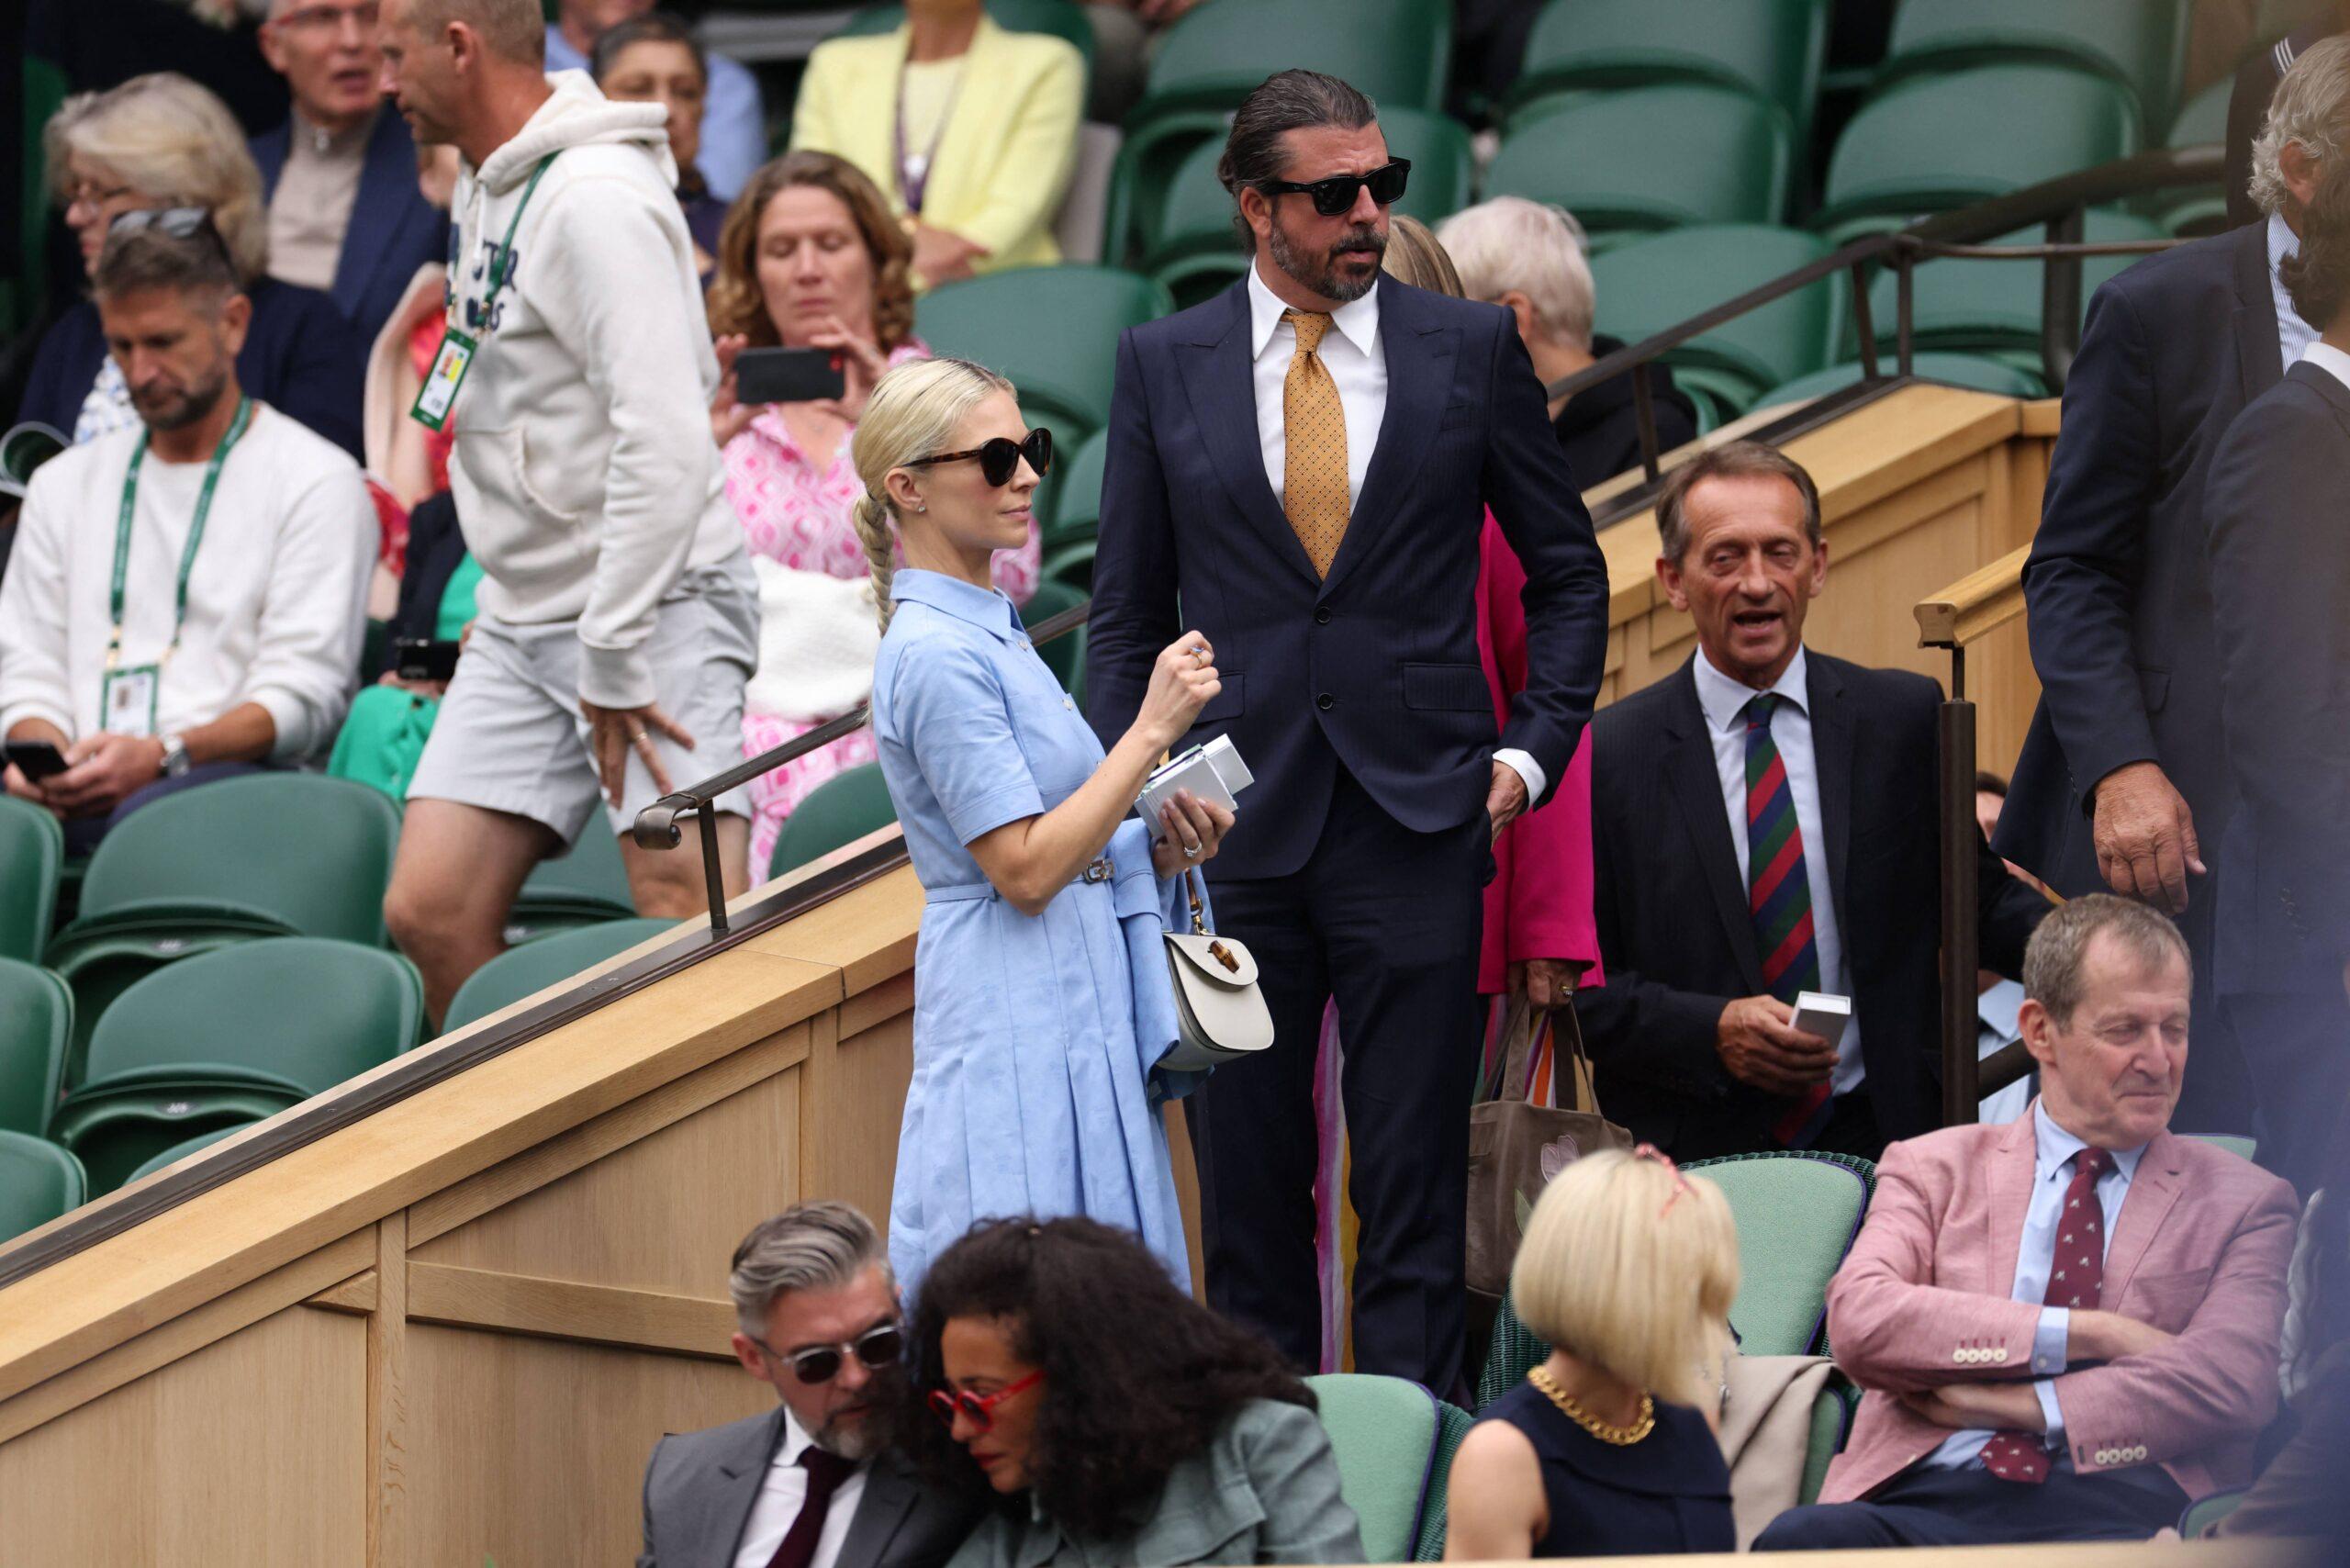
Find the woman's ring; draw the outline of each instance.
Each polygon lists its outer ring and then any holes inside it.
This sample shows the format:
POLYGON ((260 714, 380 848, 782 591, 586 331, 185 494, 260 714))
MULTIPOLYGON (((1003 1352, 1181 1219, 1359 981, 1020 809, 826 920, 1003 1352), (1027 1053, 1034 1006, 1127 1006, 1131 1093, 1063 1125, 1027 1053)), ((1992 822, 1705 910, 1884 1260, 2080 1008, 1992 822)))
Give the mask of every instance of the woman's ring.
POLYGON ((1208 648, 1204 645, 1195 645, 1192 651, 1200 664, 1204 665, 1209 662, 1210 655, 1208 648))
POLYGON ((1202 846, 1194 845, 1184 847, 1182 853, 1187 859, 1197 859, 1202 852, 1202 846))

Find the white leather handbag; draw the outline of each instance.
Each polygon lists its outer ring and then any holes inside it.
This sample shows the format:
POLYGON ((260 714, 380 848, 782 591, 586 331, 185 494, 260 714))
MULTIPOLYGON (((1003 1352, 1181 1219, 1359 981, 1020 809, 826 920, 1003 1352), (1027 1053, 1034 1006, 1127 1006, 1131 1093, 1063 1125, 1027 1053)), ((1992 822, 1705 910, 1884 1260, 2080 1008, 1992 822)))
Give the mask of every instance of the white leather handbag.
POLYGON ((1202 1071, 1268 1048, 1273 1042, 1274 1031, 1270 1011, 1258 985, 1258 967, 1241 943, 1216 935, 1206 927, 1196 870, 1185 873, 1192 930, 1166 933, 1165 941, 1179 1018, 1179 1040, 1158 1065, 1173 1070, 1202 1071))

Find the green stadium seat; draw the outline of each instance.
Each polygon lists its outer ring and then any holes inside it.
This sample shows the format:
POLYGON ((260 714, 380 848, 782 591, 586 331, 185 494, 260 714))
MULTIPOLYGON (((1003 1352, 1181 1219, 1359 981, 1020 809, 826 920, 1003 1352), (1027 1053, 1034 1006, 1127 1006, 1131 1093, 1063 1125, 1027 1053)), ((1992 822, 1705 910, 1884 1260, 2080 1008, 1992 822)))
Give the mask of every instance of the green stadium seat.
POLYGON ((2199 1140, 2236 1155, 2248 1161, 2256 1159, 2257 1139, 2246 1135, 2206 1134, 2195 1135, 2199 1140))
POLYGON ((380 946, 387 941, 381 911, 399 828, 399 808, 379 791, 352 781, 303 773, 274 772, 230 778, 163 798, 130 815, 101 842, 81 888, 79 915, 50 941, 45 961, 73 986, 77 1002, 77 1044, 84 1043, 109 1005, 127 987, 161 966, 260 936, 302 935, 380 946))
POLYGON ((1091 433, 1107 424, 1118 336, 1124 330, 1169 312, 1173 301, 1153 279, 1115 268, 1064 265, 1011 270, 934 288, 917 306, 917 330, 937 353, 973 360, 1013 381, 1029 422, 1053 427, 1057 441, 1072 451, 1091 433))
POLYGON ((2245 1487, 2209 1495, 2190 1504, 2183 1512, 2177 1526, 2180 1534, 2186 1540, 2195 1540, 2234 1512, 2243 1503, 2248 1491, 2245 1487))
POLYGON ((1419 1533, 1413 1561, 1424 1563, 1443 1560, 1448 1513, 1447 1504, 1449 1469, 1475 1418, 1469 1412, 1442 1400, 1438 1406, 1439 1423, 1419 1533))
MULTIPOLYGON (((1943 352, 1922 352, 1913 354, 1913 375, 1919 379, 1953 385, 2009 397, 2037 399, 2048 394, 2041 377, 2001 360, 1983 356, 1943 352)), ((1864 368, 1856 361, 1830 367, 1775 387, 1755 398, 1752 407, 1760 408, 1809 401, 1862 381, 1864 368)), ((1881 375, 1892 375, 1895 367, 1890 353, 1881 353, 1878 368, 1881 375)))
MULTIPOLYGON (((1048 642, 1036 643, 1036 651, 1066 691, 1082 704, 1087 627, 1083 624, 1048 642)), ((1085 591, 1067 582, 1044 577, 1021 612, 1024 624, 1032 629, 1040 626, 1047 618, 1087 602, 1085 591)))
POLYGON ((898 820, 878 762, 862 764, 844 770, 811 790, 785 821, 769 862, 768 878, 778 878, 898 820))
POLYGON ((154 1155, 131 1172, 125 1180, 126 1186, 166 1168, 255 1124, 245 1121, 217 1127, 185 1139, 154 1155))
POLYGON ((1071 540, 1049 552, 1044 557, 1041 569, 1044 579, 1068 583, 1090 594, 1092 566, 1098 546, 1095 538, 1071 540))
MULTIPOLYGON (((1978 353, 2020 352, 2036 364, 2040 353, 2044 264, 2039 262, 1943 257, 1920 262, 1913 273, 1912 341, 1914 347, 1978 353)), ((2084 214, 2083 239, 2100 243, 2162 239, 2165 232, 2150 219, 2116 209, 2093 209, 2084 214)), ((1889 267, 1874 278, 1870 289, 1872 326, 1881 346, 1897 341, 1898 278, 1889 267)), ((2080 296, 2084 318, 2087 300, 2098 286, 2143 258, 2136 254, 2084 258, 2080 296)), ((2034 244, 2045 242, 2045 227, 2034 226, 1987 241, 1994 244, 2034 244)))
POLYGON ((1097 536, 1108 440, 1107 431, 1099 431, 1091 435, 1065 459, 1057 459, 1050 518, 1044 525, 1041 543, 1046 554, 1071 540, 1091 540, 1097 536))
POLYGON ((1595 239, 1612 231, 1657 230, 1700 223, 1776 223, 1785 211, 1792 165, 1792 133, 1785 112, 1754 95, 1708 84, 1681 84, 1592 95, 1540 117, 1514 120, 1484 175, 1484 196, 1517 195, 1566 207, 1595 239))
POLYGON ((1248 0, 1244 5, 1201 5, 1160 35, 1154 47, 1144 96, 1127 116, 1129 130, 1172 108, 1231 109, 1274 69, 1303 67, 1338 76, 1382 106, 1436 109, 1442 103, 1451 64, 1451 6, 1443 0, 1348 0, 1341 14, 1326 0, 1248 0))
POLYGON ((1400 1562, 1411 1560, 1418 1544, 1425 1494, 1442 1428, 1438 1401, 1420 1385, 1397 1377, 1333 1372, 1306 1378, 1318 1401, 1318 1415, 1327 1435, 1339 1473, 1342 1496, 1357 1515, 1367 1562, 1400 1562))
POLYGON ((1203 145, 1223 146, 1230 126, 1228 109, 1170 110, 1155 116, 1147 124, 1127 128, 1114 161, 1105 203, 1102 258, 1111 264, 1133 264, 1158 243, 1158 226, 1172 185, 1182 162, 1203 145))
MULTIPOLYGON (((1696 225, 1628 241, 1592 259, 1600 331, 1633 343, 1819 258, 1830 249, 1825 241, 1804 230, 1756 225, 1696 225)), ((1842 335, 1850 278, 1840 273, 1797 293, 1731 320, 1663 356, 1684 388, 1709 393, 1740 411, 1762 390, 1826 365, 1842 335)))
POLYGON ((1851 1395, 1856 1392, 1840 1372, 1830 1369, 1830 1383, 1816 1398, 1811 1415, 1805 1461, 1796 1499, 1799 1506, 1816 1502, 1833 1458, 1845 1446, 1853 1408, 1851 1395))
POLYGON ((56 818, 42 808, 11 796, 0 795, 0 957, 29 961, 39 958, 50 939, 64 851, 62 831, 56 818))
POLYGON ((55 1144, 22 1133, 0 1130, 0 1246, 78 1207, 85 1201, 87 1184, 84 1169, 74 1155, 55 1144))
POLYGON ((371 1070, 417 1045, 423 1025, 422 986, 414 967, 396 954, 346 941, 308 936, 258 939, 214 951, 158 969, 126 989, 100 1020, 89 1042, 85 1071, 51 1120, 50 1135, 83 1158, 95 1192, 110 1191, 152 1156, 198 1132, 266 1116, 371 1070))
MULTIPOLYGON (((1094 60, 1096 39, 1078 0, 986 0, 985 9, 990 17, 1006 31, 1041 33, 1058 37, 1075 46, 1083 56, 1090 74, 1094 60)), ((905 21, 905 6, 901 4, 874 4, 858 9, 834 37, 874 35, 892 31, 905 21)))
POLYGON ((1740 1289, 1729 1313, 1741 1352, 1751 1356, 1811 1354, 1825 1330, 1825 1288, 1856 1237, 1873 1191, 1874 1163, 1855 1157, 1791 1150, 1688 1161, 1682 1169, 1715 1182, 1729 1201, 1740 1238, 1740 1289))
POLYGON ((2127 89, 2113 80, 2062 66, 2029 63, 1980 68, 1902 80, 1865 105, 1841 133, 1828 166, 1821 207, 1812 226, 1839 238, 2007 193, 2122 157, 2139 150, 2136 106, 2127 89))
POLYGON ((1513 117, 1562 93, 1689 81, 1708 82, 1746 89, 1777 104, 1789 116, 1797 145, 1807 145, 1825 55, 1830 6, 1825 0, 1674 0, 1662 6, 1652 0, 1550 0, 1532 26, 1521 72, 1506 100, 1513 117))
POLYGON ((2186 0, 1903 0, 1895 12, 1880 81, 1982 65, 2041 61, 2105 75, 2129 87, 2140 109, 2140 126, 2149 136, 2168 125, 2177 96, 2186 57, 2189 6, 2186 0))
MULTIPOLYGON (((2226 227, 2226 191, 2217 185, 2155 193, 2149 206, 2165 232, 2185 237, 2216 232, 2226 227)), ((2223 143, 2232 78, 2223 77, 2199 93, 2176 116, 2164 145, 2174 150, 2223 143)))
POLYGON ((441 1025, 446 1034, 563 982, 648 939, 677 929, 677 921, 627 918, 571 929, 512 948, 482 966, 459 987, 441 1025))
POLYGON ((509 945, 518 945, 555 932, 634 917, 636 911, 617 840, 599 813, 567 854, 541 862, 526 880, 509 916, 505 935, 509 945))
POLYGON ((0 1128, 40 1137, 61 1098, 73 1025, 73 995, 62 980, 52 972, 13 958, 0 958, 0 1128))

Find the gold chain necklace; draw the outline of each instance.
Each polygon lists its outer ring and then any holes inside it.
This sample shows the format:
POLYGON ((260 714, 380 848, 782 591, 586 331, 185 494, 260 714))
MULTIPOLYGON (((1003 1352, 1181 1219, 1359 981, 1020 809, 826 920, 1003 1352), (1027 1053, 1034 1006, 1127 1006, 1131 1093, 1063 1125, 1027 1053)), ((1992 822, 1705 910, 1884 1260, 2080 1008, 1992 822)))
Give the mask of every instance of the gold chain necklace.
POLYGON ((1571 1419, 1601 1442, 1618 1447, 1634 1445, 1649 1436, 1654 1426, 1654 1406, 1651 1395, 1642 1394, 1638 1420, 1628 1426, 1610 1425, 1593 1416, 1561 1387, 1546 1368, 1539 1365, 1528 1372, 1528 1381, 1571 1419))

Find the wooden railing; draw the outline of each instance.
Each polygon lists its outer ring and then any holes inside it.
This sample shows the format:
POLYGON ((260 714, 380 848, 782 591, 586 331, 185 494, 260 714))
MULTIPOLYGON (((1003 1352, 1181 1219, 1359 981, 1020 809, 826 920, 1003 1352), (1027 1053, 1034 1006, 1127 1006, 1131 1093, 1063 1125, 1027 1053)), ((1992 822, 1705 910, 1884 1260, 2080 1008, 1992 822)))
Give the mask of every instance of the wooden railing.
POLYGON ((1993 631, 2020 618, 2025 610, 2020 577, 2031 549, 2027 545, 2008 554, 1920 602, 1914 608, 1920 633, 1920 645, 1960 653, 1993 631))

